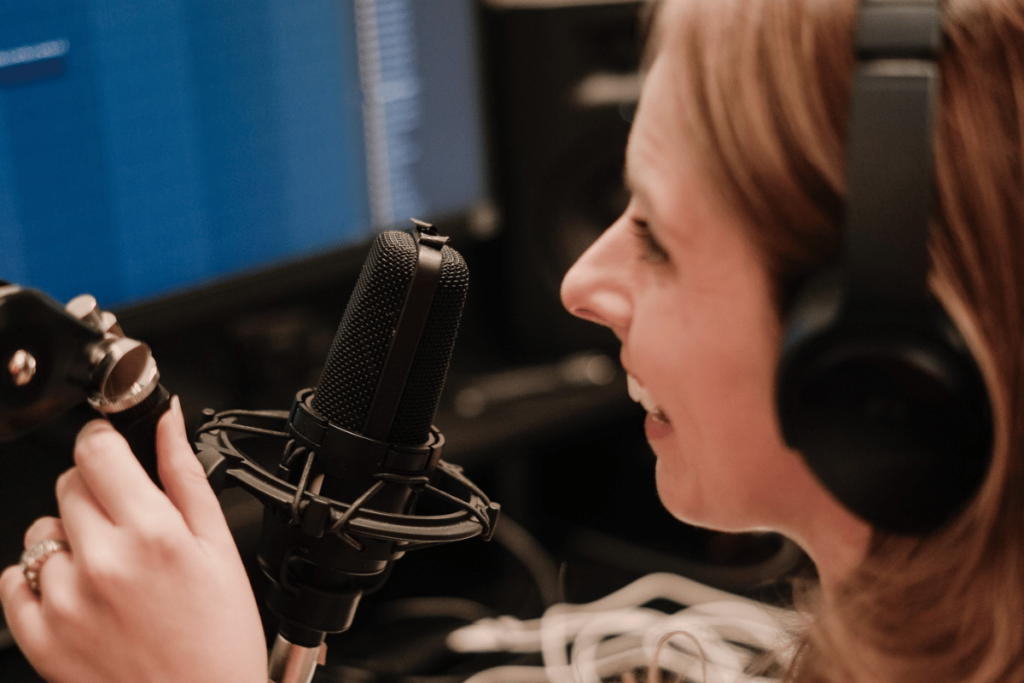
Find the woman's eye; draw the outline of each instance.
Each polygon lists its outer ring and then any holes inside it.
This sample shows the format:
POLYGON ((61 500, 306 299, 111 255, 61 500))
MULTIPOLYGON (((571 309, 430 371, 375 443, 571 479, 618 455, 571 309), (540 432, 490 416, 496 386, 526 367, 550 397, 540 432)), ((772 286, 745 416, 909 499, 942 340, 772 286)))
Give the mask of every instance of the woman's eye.
POLYGON ((668 254, 655 238, 652 233, 647 222, 643 220, 633 219, 634 232, 641 244, 644 260, 650 263, 665 263, 668 259, 668 254))

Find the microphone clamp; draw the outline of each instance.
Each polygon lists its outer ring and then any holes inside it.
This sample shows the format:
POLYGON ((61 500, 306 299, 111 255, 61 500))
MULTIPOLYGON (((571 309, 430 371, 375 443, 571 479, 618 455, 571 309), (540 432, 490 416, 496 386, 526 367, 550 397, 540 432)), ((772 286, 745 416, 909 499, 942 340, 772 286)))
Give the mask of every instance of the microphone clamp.
POLYGON ((425 445, 414 447, 397 447, 349 432, 326 421, 307 405, 311 390, 300 390, 291 411, 204 411, 205 423, 198 429, 195 447, 212 487, 218 492, 232 486, 239 486, 269 508, 276 509, 311 539, 334 533, 353 546, 359 536, 394 544, 395 559, 408 551, 476 537, 491 539, 501 506, 493 502, 462 473, 462 469, 439 458, 445 438, 435 427, 425 445), (311 469, 316 448, 335 443, 370 453, 381 462, 376 484, 351 504, 318 495, 311 488, 311 469), (369 509, 363 506, 384 483, 401 483, 455 508, 454 512, 438 515, 400 514, 369 509), (249 445, 266 450, 266 440, 288 442, 276 475, 271 473, 246 452, 249 445), (459 490, 459 496, 446 491, 432 481, 438 475, 459 490), (288 480, 297 461, 305 457, 297 484, 288 480))
POLYGON ((314 451, 324 450, 336 453, 344 453, 348 456, 339 464, 329 461, 319 463, 326 474, 341 478, 346 477, 345 466, 350 460, 368 464, 373 471, 387 470, 411 474, 419 474, 433 469, 439 461, 444 443, 444 436, 432 427, 427 442, 417 446, 399 446, 365 436, 333 424, 318 413, 309 403, 314 393, 310 387, 298 393, 292 407, 287 428, 288 433, 303 446, 314 451))

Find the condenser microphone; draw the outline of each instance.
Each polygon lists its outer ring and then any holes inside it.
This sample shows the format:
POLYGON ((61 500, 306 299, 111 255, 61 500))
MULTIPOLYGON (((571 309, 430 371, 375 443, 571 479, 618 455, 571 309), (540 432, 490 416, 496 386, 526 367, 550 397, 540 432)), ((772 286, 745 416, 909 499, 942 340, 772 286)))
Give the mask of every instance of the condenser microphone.
POLYGON ((386 527, 390 518, 403 525, 412 513, 418 492, 427 487, 440 458, 443 436, 432 425, 448 368, 468 287, 468 269, 460 254, 426 224, 418 223, 415 235, 398 231, 381 233, 374 241, 341 321, 317 386, 298 393, 287 423, 290 441, 277 471, 300 491, 313 493, 301 524, 291 515, 270 514, 265 521, 258 560, 272 584, 267 604, 287 623, 282 631, 293 644, 308 640, 309 635, 346 630, 362 594, 384 583, 390 563, 403 555, 409 545, 387 534, 363 532, 357 523, 362 515, 378 515, 386 527), (342 506, 345 513, 327 523, 328 506, 342 506))
POLYGON ((385 232, 374 241, 341 321, 317 386, 299 391, 290 411, 206 410, 208 421, 200 427, 197 453, 215 490, 239 485, 266 505, 258 555, 260 568, 269 581, 266 603, 280 621, 271 660, 272 681, 283 680, 275 674, 297 667, 304 682, 311 678, 325 634, 348 630, 362 595, 383 585, 392 562, 411 551, 475 537, 490 540, 500 509, 457 468, 441 459, 444 437, 432 424, 446 375, 468 287, 468 270, 461 256, 429 225, 418 222, 415 233, 385 232), (280 441, 286 444, 273 474, 245 451, 265 453, 280 441), (413 508, 417 497, 426 497, 448 511, 423 514, 413 508))

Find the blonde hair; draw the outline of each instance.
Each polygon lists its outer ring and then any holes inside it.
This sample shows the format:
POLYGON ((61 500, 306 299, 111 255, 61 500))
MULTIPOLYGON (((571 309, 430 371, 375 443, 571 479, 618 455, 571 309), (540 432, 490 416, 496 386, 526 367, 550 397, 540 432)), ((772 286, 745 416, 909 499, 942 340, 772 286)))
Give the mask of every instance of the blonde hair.
MULTIPOLYGON (((799 681, 881 680, 920 681, 1024 681, 1024 220, 1024 0, 947 0, 944 9, 945 46, 941 58, 942 88, 936 152, 936 200, 931 224, 932 287, 968 341, 985 375, 995 412, 996 434, 993 466, 978 497, 952 525, 923 540, 875 534, 867 560, 834 594, 822 597, 791 677, 799 681)), ((725 202, 743 216, 777 286, 781 311, 794 284, 837 256, 844 189, 845 139, 856 0, 681 0, 659 8, 652 43, 655 52, 675 61, 681 125, 697 151, 697 162, 725 202)))

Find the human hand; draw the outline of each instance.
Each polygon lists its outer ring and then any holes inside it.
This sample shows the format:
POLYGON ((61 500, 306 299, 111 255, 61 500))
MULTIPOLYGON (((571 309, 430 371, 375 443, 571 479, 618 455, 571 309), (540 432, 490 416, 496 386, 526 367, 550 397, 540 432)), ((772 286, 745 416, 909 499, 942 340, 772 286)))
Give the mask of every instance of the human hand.
POLYGON ((8 625, 27 659, 50 683, 267 683, 267 652, 261 622, 249 582, 217 499, 187 440, 180 405, 176 397, 157 427, 158 470, 165 492, 154 485, 110 422, 96 420, 83 427, 75 446, 75 466, 59 477, 56 488, 60 518, 40 518, 26 532, 25 547, 47 538, 67 542, 70 551, 51 554, 39 570, 39 597, 31 591, 19 566, 9 567, 0 576, 0 597, 8 625))

